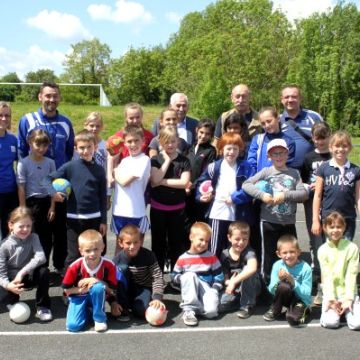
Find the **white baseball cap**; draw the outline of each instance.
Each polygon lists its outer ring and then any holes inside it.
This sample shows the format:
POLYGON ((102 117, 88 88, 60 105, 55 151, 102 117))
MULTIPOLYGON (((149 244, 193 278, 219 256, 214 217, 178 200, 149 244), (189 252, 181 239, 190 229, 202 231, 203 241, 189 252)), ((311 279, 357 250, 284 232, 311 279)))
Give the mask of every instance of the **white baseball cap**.
POLYGON ((273 148, 280 147, 286 149, 288 151, 289 151, 288 147, 285 141, 285 140, 278 138, 280 139, 274 139, 269 142, 267 146, 267 151, 268 155, 269 153, 273 148))

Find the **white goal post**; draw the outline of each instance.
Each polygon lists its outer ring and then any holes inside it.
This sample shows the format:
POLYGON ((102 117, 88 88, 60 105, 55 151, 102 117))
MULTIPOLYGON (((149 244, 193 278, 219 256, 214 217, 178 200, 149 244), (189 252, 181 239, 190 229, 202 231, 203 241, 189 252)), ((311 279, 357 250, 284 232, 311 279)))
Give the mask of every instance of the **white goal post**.
MULTIPOLYGON (((111 104, 106 95, 103 89, 102 84, 85 84, 65 83, 57 83, 57 85, 62 86, 82 86, 99 87, 100 96, 99 97, 99 105, 102 106, 106 107, 107 106, 111 106, 111 104)), ((0 82, 0 85, 18 85, 22 86, 27 85, 42 85, 42 83, 27 83, 23 82, 19 83, 15 82, 0 82)))

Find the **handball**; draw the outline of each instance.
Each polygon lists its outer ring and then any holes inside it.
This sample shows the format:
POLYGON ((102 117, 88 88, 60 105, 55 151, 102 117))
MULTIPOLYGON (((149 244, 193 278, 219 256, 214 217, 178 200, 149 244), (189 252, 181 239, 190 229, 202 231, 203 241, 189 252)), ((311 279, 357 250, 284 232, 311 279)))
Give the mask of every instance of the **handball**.
POLYGON ((29 306, 24 302, 18 302, 11 306, 11 308, 9 312, 9 316, 12 321, 19 324, 22 323, 26 322, 29 318, 31 313, 29 306))
POLYGON ((153 326, 160 326, 166 322, 167 316, 168 311, 164 308, 156 308, 152 306, 149 306, 146 311, 145 313, 145 317, 148 323, 153 326))
POLYGON ((108 138, 106 145, 106 148, 110 155, 113 156, 118 154, 122 152, 124 144, 124 139, 121 137, 117 135, 114 135, 108 138))
POLYGON ((199 190, 201 194, 206 194, 211 193, 213 192, 213 188, 212 185, 211 180, 206 180, 200 184, 199 190))
POLYGON ((70 195, 71 191, 71 185, 69 181, 65 179, 61 178, 56 178, 52 183, 52 185, 55 191, 63 194, 67 197, 70 195))
POLYGON ((273 190, 271 186, 268 181, 264 180, 260 180, 255 184, 256 188, 257 188, 262 191, 271 195, 273 194, 273 190))

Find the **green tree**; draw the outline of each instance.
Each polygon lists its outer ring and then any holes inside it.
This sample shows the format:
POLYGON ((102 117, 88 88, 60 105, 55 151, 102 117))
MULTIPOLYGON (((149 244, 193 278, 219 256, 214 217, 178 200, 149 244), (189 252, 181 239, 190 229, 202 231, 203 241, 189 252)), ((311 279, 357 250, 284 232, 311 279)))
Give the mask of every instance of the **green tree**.
MULTIPOLYGON (((36 71, 28 72, 25 76, 25 83, 41 83, 49 81, 50 82, 57 82, 58 79, 53 70, 47 69, 40 69, 36 71)), ((26 102, 33 102, 38 100, 39 85, 32 85, 34 86, 28 85, 30 86, 23 86, 21 93, 16 98, 17 101, 26 102)))
POLYGON ((297 36, 298 52, 290 66, 287 80, 297 82, 302 88, 306 106, 319 111, 331 125, 333 129, 346 128, 354 135, 360 135, 360 36, 360 14, 355 5, 340 2, 330 13, 316 14, 297 23, 297 36))
POLYGON ((278 92, 286 77, 289 61, 293 55, 291 46, 293 39, 293 32, 289 23, 285 16, 278 11, 273 11, 271 2, 267 0, 223 0, 210 5, 201 13, 196 12, 188 14, 183 20, 178 33, 171 38, 167 50, 167 66, 164 72, 164 84, 174 91, 184 91, 193 101, 192 110, 200 116, 217 116, 229 106, 228 98, 232 87, 239 83, 247 83, 252 90, 253 103, 256 107, 277 102, 278 92), (211 88, 215 90, 216 96, 211 93, 211 88))
MULTIPOLYGON (((21 93, 21 86, 19 85, 0 85, 0 100, 10 102, 14 102, 17 95, 21 93)), ((0 82, 7 82, 20 83, 21 81, 15 72, 11 73, 9 73, 3 76, 0 80, 0 82)))
POLYGON ((144 48, 135 49, 131 48, 125 55, 118 59, 112 61, 109 71, 109 79, 111 87, 109 95, 112 103, 118 104, 132 101, 136 101, 140 103, 157 103, 163 99, 163 94, 164 90, 162 86, 161 79, 162 74, 165 64, 165 50, 160 46, 148 49, 144 48))
MULTIPOLYGON (((92 40, 85 40, 76 44, 72 45, 72 52, 66 56, 64 63, 65 71, 61 78, 65 82, 85 84, 101 84, 105 87, 108 83, 108 69, 110 62, 111 51, 108 45, 102 43, 96 38, 92 40)), ((91 100, 95 102, 98 100, 99 95, 98 88, 67 88, 62 91, 63 98, 68 102, 82 103, 91 100)))

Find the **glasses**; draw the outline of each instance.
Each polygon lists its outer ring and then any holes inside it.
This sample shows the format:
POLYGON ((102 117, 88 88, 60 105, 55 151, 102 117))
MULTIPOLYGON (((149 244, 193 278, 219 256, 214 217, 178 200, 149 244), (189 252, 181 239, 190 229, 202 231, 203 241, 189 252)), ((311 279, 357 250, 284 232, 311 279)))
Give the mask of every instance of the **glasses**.
POLYGON ((0 118, 4 118, 9 119, 11 118, 11 115, 9 114, 0 114, 0 118))

